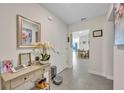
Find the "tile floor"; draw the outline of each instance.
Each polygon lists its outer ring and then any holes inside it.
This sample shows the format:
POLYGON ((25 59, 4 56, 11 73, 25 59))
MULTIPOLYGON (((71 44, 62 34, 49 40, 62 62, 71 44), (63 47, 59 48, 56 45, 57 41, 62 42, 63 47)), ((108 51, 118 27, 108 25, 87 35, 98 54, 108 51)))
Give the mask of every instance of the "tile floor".
POLYGON ((87 60, 77 59, 76 55, 73 60, 73 68, 69 69, 65 69, 64 71, 59 74, 59 75, 63 77, 63 83, 61 85, 57 85, 51 84, 51 89, 54 90, 112 90, 113 88, 113 81, 111 80, 109 80, 104 77, 88 73, 88 63, 89 61, 87 60))

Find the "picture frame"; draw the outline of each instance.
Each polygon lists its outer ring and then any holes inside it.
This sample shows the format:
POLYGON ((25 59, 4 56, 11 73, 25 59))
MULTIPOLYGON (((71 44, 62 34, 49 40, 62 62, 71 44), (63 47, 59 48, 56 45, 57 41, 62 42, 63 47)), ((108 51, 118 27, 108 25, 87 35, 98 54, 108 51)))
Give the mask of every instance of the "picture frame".
POLYGON ((33 48, 36 46, 33 46, 33 43, 40 42, 41 40, 41 24, 37 22, 27 18, 20 15, 17 15, 17 48, 33 48))
POLYGON ((67 41, 69 44, 70 40, 69 35, 67 38, 67 41))
POLYGON ((0 73, 9 73, 13 72, 13 60, 11 59, 6 59, 0 62, 0 73))
POLYGON ((72 39, 72 34, 70 34, 70 39, 69 37, 70 41, 70 46, 72 49, 73 38, 72 39))
POLYGON ((23 65, 26 66, 26 67, 31 65, 31 53, 20 53, 19 56, 19 65, 23 65))
POLYGON ((94 31, 93 32, 93 37, 102 37, 103 35, 103 34, 102 30, 96 30, 94 31))
POLYGON ((114 4, 114 45, 119 46, 121 45, 122 47, 124 44, 124 3, 118 3, 114 4))

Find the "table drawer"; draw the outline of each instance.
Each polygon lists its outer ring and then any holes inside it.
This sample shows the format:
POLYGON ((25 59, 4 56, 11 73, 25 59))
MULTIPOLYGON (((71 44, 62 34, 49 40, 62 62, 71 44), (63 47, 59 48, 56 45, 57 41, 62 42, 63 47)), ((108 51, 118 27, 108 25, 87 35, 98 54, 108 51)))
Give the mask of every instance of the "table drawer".
POLYGON ((33 71, 32 73, 30 73, 26 75, 25 76, 25 81, 32 80, 35 76, 33 71))
POLYGON ((46 72, 50 70, 50 67, 45 67, 47 68, 43 68, 41 71, 42 73, 46 72))
POLYGON ((37 70, 36 72, 35 70, 34 76, 35 74, 34 79, 36 80, 42 78, 41 71, 42 70, 37 70))
POLYGON ((25 81, 25 77, 23 76, 21 77, 16 78, 12 80, 11 81, 11 89, 12 89, 24 83, 25 81))

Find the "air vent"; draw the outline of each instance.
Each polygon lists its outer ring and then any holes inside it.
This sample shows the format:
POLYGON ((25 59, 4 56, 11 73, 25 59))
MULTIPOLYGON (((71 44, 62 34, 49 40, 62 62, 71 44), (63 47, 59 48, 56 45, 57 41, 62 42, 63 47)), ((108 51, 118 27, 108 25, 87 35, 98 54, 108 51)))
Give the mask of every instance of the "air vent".
POLYGON ((81 22, 87 19, 84 17, 82 17, 81 20, 81 22))

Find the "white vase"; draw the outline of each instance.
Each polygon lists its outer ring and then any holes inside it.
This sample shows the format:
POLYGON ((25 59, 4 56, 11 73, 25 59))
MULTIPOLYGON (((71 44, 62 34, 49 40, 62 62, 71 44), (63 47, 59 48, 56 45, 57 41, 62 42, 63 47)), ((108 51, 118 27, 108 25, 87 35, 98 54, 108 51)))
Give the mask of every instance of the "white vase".
POLYGON ((49 63, 49 59, 48 61, 40 61, 41 64, 45 64, 49 63))

